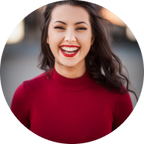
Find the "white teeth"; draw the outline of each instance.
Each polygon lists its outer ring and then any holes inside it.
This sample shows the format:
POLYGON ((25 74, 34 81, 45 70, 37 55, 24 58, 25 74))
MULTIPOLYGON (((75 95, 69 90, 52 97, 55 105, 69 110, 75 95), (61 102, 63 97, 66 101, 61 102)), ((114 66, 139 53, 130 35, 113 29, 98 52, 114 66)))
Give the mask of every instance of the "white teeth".
POLYGON ((74 51, 79 49, 76 47, 61 47, 63 50, 68 51, 74 51))

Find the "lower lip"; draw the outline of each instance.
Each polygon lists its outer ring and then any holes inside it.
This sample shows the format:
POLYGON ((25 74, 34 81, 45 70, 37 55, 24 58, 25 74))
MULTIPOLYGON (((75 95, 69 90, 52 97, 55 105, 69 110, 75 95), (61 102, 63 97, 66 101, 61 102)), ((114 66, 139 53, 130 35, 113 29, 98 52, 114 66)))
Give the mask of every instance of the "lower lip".
POLYGON ((64 56, 69 57, 74 57, 79 51, 79 49, 76 53, 72 54, 68 54, 62 51, 61 47, 60 50, 64 56))

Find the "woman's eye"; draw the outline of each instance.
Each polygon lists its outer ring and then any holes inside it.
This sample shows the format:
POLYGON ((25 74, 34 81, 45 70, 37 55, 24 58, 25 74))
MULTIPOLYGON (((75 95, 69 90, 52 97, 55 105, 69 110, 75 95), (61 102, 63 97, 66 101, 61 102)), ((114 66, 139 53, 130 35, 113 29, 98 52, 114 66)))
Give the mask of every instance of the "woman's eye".
POLYGON ((55 29, 65 29, 62 27, 55 27, 55 29))
POLYGON ((78 30, 85 30, 87 29, 83 27, 79 27, 79 28, 76 29, 78 30))
MULTIPOLYGON (((62 27, 55 27, 55 29, 65 29, 62 27)), ((77 29, 85 30, 87 29, 82 27, 80 28, 77 29)))

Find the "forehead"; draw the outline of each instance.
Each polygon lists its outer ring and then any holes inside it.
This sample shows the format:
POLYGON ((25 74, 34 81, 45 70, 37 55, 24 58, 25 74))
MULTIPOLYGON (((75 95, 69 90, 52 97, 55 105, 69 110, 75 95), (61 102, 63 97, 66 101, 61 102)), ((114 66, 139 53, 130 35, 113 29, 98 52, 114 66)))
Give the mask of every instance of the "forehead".
POLYGON ((89 15, 87 11, 83 8, 79 6, 73 6, 66 4, 68 5, 64 4, 66 5, 59 5, 54 8, 51 15, 52 21, 59 20, 68 21, 66 20, 71 21, 87 21, 88 23, 89 19, 89 15))

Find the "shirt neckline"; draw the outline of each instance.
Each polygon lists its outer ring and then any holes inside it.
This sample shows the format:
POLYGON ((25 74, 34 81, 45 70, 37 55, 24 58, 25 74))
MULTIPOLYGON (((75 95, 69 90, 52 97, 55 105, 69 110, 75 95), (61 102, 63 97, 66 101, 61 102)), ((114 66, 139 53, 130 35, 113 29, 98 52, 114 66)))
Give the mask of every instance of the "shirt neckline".
POLYGON ((85 74, 80 77, 76 78, 68 78, 61 75, 54 69, 56 68, 54 68, 51 79, 53 81, 54 85, 60 88, 61 89, 68 91, 78 91, 83 90, 91 86, 94 82, 90 77, 87 70, 85 73, 85 74))

